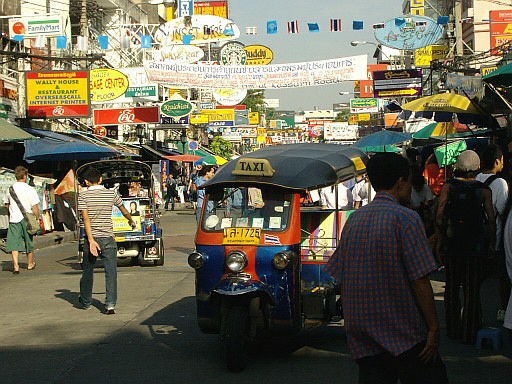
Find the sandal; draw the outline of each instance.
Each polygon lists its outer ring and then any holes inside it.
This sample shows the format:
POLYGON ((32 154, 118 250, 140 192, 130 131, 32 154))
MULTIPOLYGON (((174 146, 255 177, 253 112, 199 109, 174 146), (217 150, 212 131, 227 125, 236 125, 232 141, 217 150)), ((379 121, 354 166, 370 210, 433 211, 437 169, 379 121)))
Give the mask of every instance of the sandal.
POLYGON ((33 262, 28 268, 27 266, 27 270, 32 270, 36 268, 36 262, 33 262))
POLYGON ((15 270, 14 272, 13 270, 13 275, 19 275, 19 270, 15 270))

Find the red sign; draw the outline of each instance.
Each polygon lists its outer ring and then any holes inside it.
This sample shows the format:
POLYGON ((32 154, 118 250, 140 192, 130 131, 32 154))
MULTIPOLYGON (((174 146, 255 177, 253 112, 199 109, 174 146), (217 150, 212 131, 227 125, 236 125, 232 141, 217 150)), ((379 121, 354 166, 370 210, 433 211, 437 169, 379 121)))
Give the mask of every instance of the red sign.
POLYGON ((367 80, 361 80, 360 83, 359 98, 374 98, 373 83, 373 72, 376 71, 388 70, 388 64, 371 64, 367 66, 367 80))
POLYGON ((239 104, 237 105, 230 106, 222 105, 217 105, 216 109, 226 109, 241 110, 246 111, 248 106, 239 104))
POLYGON ((491 53, 495 55, 500 55, 502 52, 496 48, 512 40, 512 10, 494 10, 489 12, 490 26, 490 41, 491 53))
POLYGON ((159 109, 157 105, 156 107, 138 107, 128 108, 106 109, 93 109, 94 125, 106 125, 131 124, 160 123, 159 109))

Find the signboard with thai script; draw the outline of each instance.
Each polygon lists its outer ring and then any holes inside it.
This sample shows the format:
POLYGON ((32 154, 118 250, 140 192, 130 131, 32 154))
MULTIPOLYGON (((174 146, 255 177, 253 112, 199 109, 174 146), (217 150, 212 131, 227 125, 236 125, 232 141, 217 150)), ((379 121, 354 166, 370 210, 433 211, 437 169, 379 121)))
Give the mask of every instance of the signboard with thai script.
POLYGON ((33 16, 29 16, 9 18, 9 35, 11 39, 15 36, 22 36, 25 38, 35 38, 38 36, 43 35, 47 37, 52 37, 66 34, 63 28, 62 16, 58 15, 35 15, 33 16))
POLYGON ((393 97, 414 97, 422 95, 422 73, 421 69, 409 69, 405 70, 399 70, 377 71, 373 72, 374 82, 374 97, 380 98, 393 97))
POLYGON ((376 98, 359 98, 355 99, 350 99, 350 112, 354 114, 359 113, 375 113, 379 112, 379 100, 376 98))
POLYGON ((285 64, 278 64, 246 66, 229 66, 175 63, 167 63, 148 60, 143 62, 150 81, 161 82, 173 87, 224 88, 253 89, 276 89, 304 87, 333 84, 345 81, 366 79, 367 54, 349 57, 319 61, 285 64))
POLYGON ((129 124, 160 123, 159 106, 153 107, 143 107, 121 108, 97 109, 93 109, 93 117, 94 125, 106 125, 129 124))
POLYGON ((434 44, 442 37, 443 31, 443 27, 437 23, 437 21, 425 16, 413 16, 402 16, 391 19, 382 24, 382 27, 374 29, 374 33, 376 40, 381 44, 393 48, 404 50, 413 50, 434 44))
POLYGON ((161 24, 155 33, 155 41, 163 46, 178 44, 192 45, 220 42, 225 42, 238 39, 240 35, 240 31, 234 22, 228 19, 216 16, 206 15, 192 15, 194 16, 180 17, 172 20, 165 23, 161 24))
POLYGON ((503 54, 503 50, 497 49, 496 48, 507 43, 512 40, 512 10, 495 10, 489 11, 490 27, 490 40, 491 54, 495 55, 499 55, 503 54))
POLYGON ((42 118, 51 119, 75 117, 88 117, 90 114, 90 104, 89 71, 31 71, 26 73, 26 93, 27 117, 32 118, 42 118))

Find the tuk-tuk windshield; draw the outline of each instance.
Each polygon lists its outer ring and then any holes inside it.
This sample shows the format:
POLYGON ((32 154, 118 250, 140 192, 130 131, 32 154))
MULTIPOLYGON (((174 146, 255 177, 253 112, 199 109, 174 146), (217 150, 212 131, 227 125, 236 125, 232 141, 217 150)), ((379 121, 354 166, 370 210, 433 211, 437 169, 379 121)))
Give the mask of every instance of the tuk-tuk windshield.
POLYGON ((264 230, 273 231, 282 231, 288 228, 290 209, 293 195, 285 190, 280 188, 236 187, 238 188, 225 188, 221 190, 216 190, 206 194, 204 203, 205 209, 201 225, 204 231, 219 231, 225 228, 246 227, 260 228, 264 230))

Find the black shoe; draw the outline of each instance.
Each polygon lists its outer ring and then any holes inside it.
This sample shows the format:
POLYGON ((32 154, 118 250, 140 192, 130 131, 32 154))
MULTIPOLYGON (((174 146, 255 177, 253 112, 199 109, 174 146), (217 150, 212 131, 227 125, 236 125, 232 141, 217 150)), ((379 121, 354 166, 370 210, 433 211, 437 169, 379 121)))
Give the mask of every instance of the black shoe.
POLYGON ((107 315, 111 315, 115 314, 115 308, 113 307, 110 307, 106 308, 105 314, 107 315))

